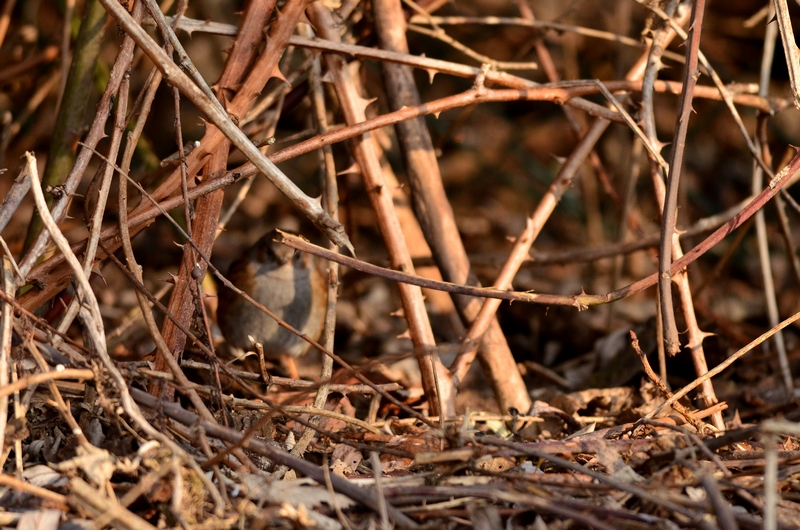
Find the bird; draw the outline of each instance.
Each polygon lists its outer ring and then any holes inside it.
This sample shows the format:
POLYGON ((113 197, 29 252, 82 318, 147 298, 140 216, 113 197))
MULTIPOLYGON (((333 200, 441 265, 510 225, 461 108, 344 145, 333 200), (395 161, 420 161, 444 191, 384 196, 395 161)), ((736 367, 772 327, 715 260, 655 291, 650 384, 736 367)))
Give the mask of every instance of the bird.
MULTIPOLYGON (((327 282, 322 266, 324 262, 312 255, 301 252, 276 241, 280 236, 277 230, 272 230, 263 236, 232 263, 226 276, 233 284, 294 328, 314 340, 319 339, 324 326, 327 302, 327 282)), ((293 359, 306 354, 311 346, 308 342, 279 325, 276 321, 233 290, 223 286, 218 295, 217 322, 229 348, 246 351, 254 350, 252 339, 263 346, 264 356, 269 359, 279 361, 287 366, 291 377, 296 378, 293 359)))

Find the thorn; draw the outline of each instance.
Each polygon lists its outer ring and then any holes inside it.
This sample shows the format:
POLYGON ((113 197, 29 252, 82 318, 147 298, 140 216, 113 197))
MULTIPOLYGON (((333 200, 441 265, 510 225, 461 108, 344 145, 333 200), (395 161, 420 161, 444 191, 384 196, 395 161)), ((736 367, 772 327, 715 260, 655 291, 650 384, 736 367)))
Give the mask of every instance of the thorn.
POLYGON ((358 97, 358 102, 361 107, 361 112, 365 114, 367 109, 373 102, 377 101, 377 97, 369 99, 362 98, 358 97))
POLYGON ((273 70, 270 76, 271 77, 277 78, 282 81, 286 83, 291 89, 291 85, 289 82, 280 70, 278 66, 276 65, 273 70))
POLYGON ((712 337, 717 336, 717 334, 712 332, 700 332, 701 342, 708 338, 712 337))
POLYGON ((101 280, 106 287, 108 286, 108 283, 101 271, 100 264, 96 263, 92 265, 90 277, 92 276, 97 277, 101 280))
MULTIPOLYGON (((588 309, 588 305, 580 301, 579 296, 575 295, 572 295, 573 303, 572 305, 580 312, 588 309)), ((586 296, 586 293, 583 287, 582 287, 580 296, 586 296)))
POLYGON ((440 72, 436 71, 438 70, 430 69, 424 69, 424 70, 428 75, 429 80, 429 84, 432 84, 434 80, 435 75, 440 72))
POLYGON ((360 168, 357 163, 353 163, 351 166, 338 172, 337 176, 356 173, 354 174, 361 174, 361 172, 360 168))

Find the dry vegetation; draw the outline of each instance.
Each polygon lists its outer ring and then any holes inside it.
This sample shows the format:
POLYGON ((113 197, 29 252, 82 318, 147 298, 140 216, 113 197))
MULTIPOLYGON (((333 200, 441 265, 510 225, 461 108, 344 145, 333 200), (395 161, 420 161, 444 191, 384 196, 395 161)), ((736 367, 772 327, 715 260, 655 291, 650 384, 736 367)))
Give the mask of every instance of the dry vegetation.
POLYGON ((795 190, 800 130, 789 78, 800 67, 788 12, 774 19, 767 2, 634 0, 515 1, 285 0, 193 0, 79 1, 5 0, 0 15, 0 226, 3 281, 0 293, 0 525, 21 528, 406 528, 800 528, 800 432, 793 374, 800 368, 797 317, 800 281, 795 190), (216 296, 236 255, 274 227, 292 230, 283 242, 328 260, 328 316, 324 333, 298 365, 300 380, 261 354, 237 363, 219 359, 226 346, 216 324, 216 296), (784 57, 781 34, 792 44, 784 57))

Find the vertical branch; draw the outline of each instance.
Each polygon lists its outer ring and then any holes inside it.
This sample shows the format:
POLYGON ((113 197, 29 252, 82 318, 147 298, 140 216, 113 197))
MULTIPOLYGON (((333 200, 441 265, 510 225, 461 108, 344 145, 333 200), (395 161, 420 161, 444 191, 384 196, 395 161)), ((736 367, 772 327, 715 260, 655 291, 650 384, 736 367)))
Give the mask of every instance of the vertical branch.
MULTIPOLYGON (((83 271, 89 278, 98 252, 103 219, 114 172, 113 162, 117 159, 125 127, 125 119, 128 106, 129 88, 129 72, 125 73, 116 98, 116 107, 112 132, 106 161, 101 167, 100 183, 97 189, 97 197, 95 206, 90 220, 86 211, 85 220, 90 232, 84 256, 83 271)), ((62 333, 67 331, 74 319, 78 314, 82 301, 77 295, 72 300, 58 328, 62 333)), ((88 207, 87 201, 84 207, 88 207)))
MULTIPOLYGON (((63 99, 51 140, 46 166, 42 178, 43 185, 53 187, 62 184, 62 178, 69 173, 75 159, 73 151, 74 143, 80 135, 82 124, 88 101, 87 94, 91 92, 92 83, 105 31, 107 16, 101 4, 96 0, 89 0, 84 7, 84 14, 75 47, 75 51, 66 81, 63 99)), ((37 215, 31 222, 26 240, 26 248, 30 247, 41 230, 41 221, 37 215)), ((47 204, 52 205, 52 197, 47 204)))
MULTIPOLYGON (((449 282, 480 285, 471 270, 469 261, 457 228, 453 211, 445 192, 429 132, 422 118, 402 122, 395 127, 403 154, 412 191, 414 210, 443 277, 449 282)), ((505 337, 496 319, 491 318, 482 339, 479 358, 502 411, 512 407, 526 412, 532 405, 529 396, 505 337)), ((398 0, 377 0, 374 9, 377 29, 382 48, 396 52, 409 53, 404 30, 404 17, 398 0)), ((384 63, 385 86, 392 110, 420 105, 420 99, 410 68, 401 65, 384 63)), ((471 325, 480 311, 481 303, 477 299, 454 295, 453 300, 465 325, 471 325)))
POLYGON ((692 111, 693 92, 699 75, 698 64, 699 46, 702 29, 705 0, 695 0, 690 24, 691 28, 688 46, 683 86, 669 164, 669 170, 662 216, 661 239, 659 251, 659 274, 658 287, 664 334, 665 350, 673 356, 680 351, 680 342, 675 321, 671 287, 672 277, 670 270, 672 259, 672 249, 676 218, 678 193, 690 115, 692 111))
MULTIPOLYGON (((669 43, 676 35, 677 29, 686 16, 677 11, 676 21, 654 35, 644 74, 642 97, 643 111, 643 129, 650 142, 654 145, 661 145, 656 137, 653 97, 653 88, 658 72, 661 67, 661 56, 669 43)), ((686 271, 682 270, 672 275, 679 293, 688 336, 687 344, 697 376, 701 376, 707 372, 708 368, 704 353, 703 340, 708 335, 699 329, 691 289, 686 271)), ((661 168, 651 156, 650 160, 652 177, 656 198, 660 207, 664 212, 667 192, 661 168)), ((718 402, 710 380, 703 380, 698 396, 707 408, 718 402)), ((666 332, 663 307, 659 291, 659 345, 659 357, 663 359, 666 346, 666 332)), ((681 259, 684 255, 677 234, 672 234, 671 239, 672 260, 681 259)), ((717 429, 725 428, 721 412, 715 412, 710 420, 717 429)), ((669 5, 667 18, 676 11, 677 1, 669 5)), ((666 373, 665 362, 661 361, 661 372, 666 373)), ((670 313, 672 318, 674 323, 674 313, 670 313)))
POLYGON ((775 0, 774 4, 776 20, 780 29, 780 33, 789 71, 792 90, 792 94, 795 106, 800 109, 800 50, 797 45, 793 30, 792 23, 786 0, 775 0))
MULTIPOLYGON (((243 17, 242 27, 217 84, 218 100, 224 103, 228 98, 228 93, 240 83, 262 39, 262 32, 268 21, 274 7, 274 0, 254 0, 249 6, 243 17)), ((206 265, 192 246, 186 244, 179 273, 175 278, 175 285, 169 304, 169 311, 177 317, 180 323, 187 325, 191 322, 195 306, 199 303, 201 290, 200 282, 205 274, 206 265)), ((198 199, 195 206, 196 213, 194 231, 194 240, 201 254, 210 256, 215 238, 224 195, 224 190, 217 190, 198 199)), ((220 137, 212 154, 206 161, 203 178, 207 180, 216 178, 225 172, 231 142, 226 137, 222 136, 217 128, 209 125, 204 141, 209 137, 220 137)), ((177 357, 185 346, 186 336, 175 323, 168 319, 164 323, 162 334, 172 356, 177 357)), ((163 395, 170 400, 172 396, 172 389, 160 381, 152 381, 149 391, 155 395, 163 395)), ((272 68, 266 71, 272 72, 277 63, 283 47, 271 54, 272 68)), ((157 370, 167 370, 166 359, 158 357, 155 364, 157 370)), ((290 16, 282 20, 287 24, 296 24, 290 16)), ((290 7, 302 2, 287 3, 286 10, 291 12, 290 7)), ((181 173, 186 169, 180 168, 181 173)))
MULTIPOLYGON (((331 146, 325 146, 320 151, 323 197, 323 205, 334 220, 339 221, 338 206, 339 198, 336 168, 331 146)), ((309 82, 314 124, 318 135, 328 133, 329 128, 322 84, 322 68, 320 56, 315 56, 312 61, 309 73, 309 82)), ((328 261, 328 280, 327 303, 325 323, 320 343, 329 351, 333 351, 339 280, 339 267, 336 262, 328 261)), ((323 354, 320 378, 321 384, 314 399, 314 407, 318 409, 324 408, 329 392, 328 383, 333 375, 333 358, 323 354)), ((313 438, 315 431, 307 427, 291 452, 294 456, 302 456, 313 438)), ((310 37, 313 33, 307 25, 300 25, 300 34, 310 37)), ((319 424, 320 416, 310 417, 310 423, 314 425, 319 424)), ((329 241, 329 249, 334 252, 338 249, 329 241)), ((313 56, 313 51, 307 53, 313 56)))
MULTIPOLYGON (((764 210, 759 210, 755 215, 755 223, 758 245, 758 251, 768 318, 770 326, 774 327, 779 323, 780 319, 771 262, 764 210)), ((759 78, 759 96, 768 96, 771 70, 778 30, 775 24, 769 24, 766 29, 759 78)), ((783 333, 780 331, 775 334, 774 343, 788 396, 791 400, 794 390, 794 385, 787 354, 783 333)), ((759 164, 754 164, 751 180, 751 189, 753 193, 758 193, 763 186, 763 180, 764 172, 759 164)), ((755 138, 756 149, 760 150, 762 146, 761 140, 756 133, 755 138)), ((780 197, 776 197, 776 206, 780 211, 781 205, 780 197)), ((787 57, 797 57, 796 53, 787 57)), ((773 15, 771 7, 769 15, 773 15)), ((793 49, 798 50, 796 44, 793 49)))
MULTIPOLYGON (((404 284, 398 284, 410 333, 418 358, 424 390, 429 401, 433 414, 439 414, 442 418, 453 415, 455 411, 453 381, 435 351, 435 341, 420 288, 404 284)), ((414 267, 394 208, 391 192, 384 183, 372 136, 366 134, 353 142, 353 153, 359 166, 388 251, 393 268, 414 274, 414 267)), ((329 72, 333 78, 336 91, 348 125, 365 120, 365 103, 356 89, 353 77, 342 57, 328 54, 325 59, 329 72)), ((319 35, 323 38, 335 41, 340 40, 331 12, 319 3, 309 5, 308 13, 319 35)))
MULTIPOLYGON (((105 136, 104 128, 110 113, 113 95, 117 93, 123 77, 130 66, 133 56, 135 44, 132 38, 126 36, 123 40, 119 53, 110 74, 107 86, 97 106, 97 111, 89 131, 83 141, 85 145, 80 151, 63 183, 64 193, 52 205, 51 214, 58 223, 65 216, 73 195, 77 189, 97 145, 105 136)), ((46 231, 40 231, 31 245, 20 265, 21 272, 27 276, 39 259, 47 246, 49 236, 46 231)), ((131 14, 132 18, 137 21, 141 19, 143 8, 141 3, 137 2, 131 14)), ((85 90, 80 96, 85 100, 85 90)), ((66 104, 66 95, 62 106, 66 104)))
POLYGON ((5 0, 3 7, 2 12, 0 12, 0 46, 2 46, 10 23, 11 15, 15 5, 16 0, 5 0))
MULTIPOLYGON (((16 291, 16 286, 13 276, 10 257, 3 255, 0 259, 2 266, 0 271, 2 284, 1 288, 4 293, 4 301, 0 305, 2 309, 0 316, 0 388, 6 387, 9 383, 9 374, 12 339, 12 329, 14 317, 14 311, 11 303, 6 299, 13 299, 16 291)), ((4 394, 0 398, 0 462, 3 461, 4 444, 9 402, 8 396, 4 394)))

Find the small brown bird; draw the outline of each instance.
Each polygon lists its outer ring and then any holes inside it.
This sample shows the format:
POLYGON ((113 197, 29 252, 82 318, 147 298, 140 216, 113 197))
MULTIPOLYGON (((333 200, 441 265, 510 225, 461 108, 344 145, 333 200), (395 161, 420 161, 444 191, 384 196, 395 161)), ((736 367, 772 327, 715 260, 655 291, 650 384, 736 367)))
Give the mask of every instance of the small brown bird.
MULTIPOLYGON (((275 241, 280 235, 274 230, 265 235, 231 265, 227 277, 233 284, 270 310, 294 328, 315 340, 319 338, 324 326, 327 298, 327 282, 319 260, 313 256, 296 250, 275 241)), ((223 287, 219 293, 217 316, 219 326, 230 347, 245 350, 254 350, 249 335, 263 346, 266 357, 274 360, 298 357, 305 354, 310 348, 309 343, 282 327, 272 318, 230 289, 223 287)))

